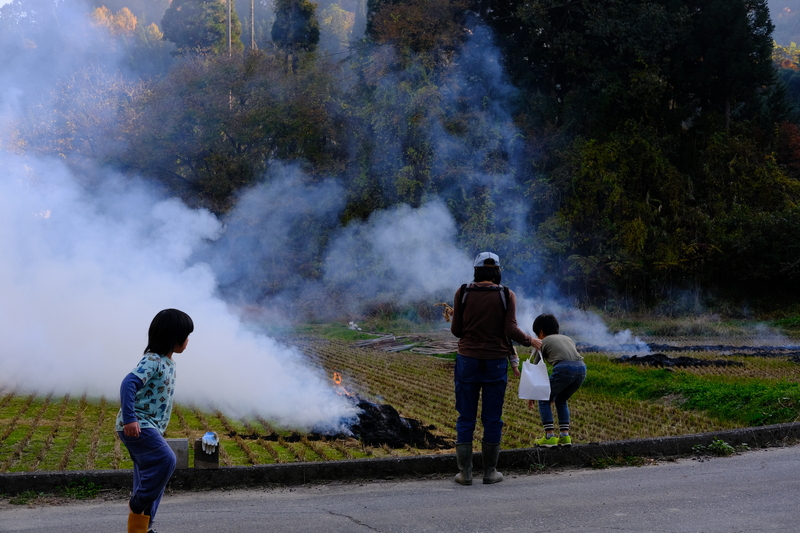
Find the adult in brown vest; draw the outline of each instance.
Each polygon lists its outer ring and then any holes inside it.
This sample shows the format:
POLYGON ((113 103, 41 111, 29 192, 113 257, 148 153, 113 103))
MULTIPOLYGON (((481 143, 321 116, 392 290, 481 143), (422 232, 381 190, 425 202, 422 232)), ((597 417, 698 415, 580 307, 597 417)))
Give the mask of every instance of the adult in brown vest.
POLYGON ((455 293, 451 331, 459 339, 454 376, 456 408, 459 414, 456 425, 457 434, 456 453, 459 471, 454 480, 463 485, 472 485, 472 467, 473 435, 476 424, 479 402, 481 406, 481 419, 484 430, 482 448, 484 483, 495 483, 503 480, 503 475, 496 470, 503 427, 502 413, 508 378, 509 359, 516 360, 511 341, 527 346, 541 347, 541 341, 525 334, 517 327, 516 312, 516 299, 514 293, 501 285, 500 258, 492 252, 482 252, 474 260, 474 283, 460 287, 455 293))

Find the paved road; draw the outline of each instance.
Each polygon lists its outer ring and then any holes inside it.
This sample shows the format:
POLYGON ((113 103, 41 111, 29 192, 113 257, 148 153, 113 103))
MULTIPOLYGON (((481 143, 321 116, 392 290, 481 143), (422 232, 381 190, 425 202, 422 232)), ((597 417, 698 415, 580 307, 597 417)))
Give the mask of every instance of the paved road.
MULTIPOLYGON (((751 451, 738 456, 700 461, 687 459, 674 463, 601 470, 578 470, 540 475, 508 476, 504 482, 494 485, 458 486, 449 479, 336 484, 262 490, 243 490, 169 494, 164 499, 157 526, 160 533, 341 532, 459 532, 680 533, 800 532, 800 507, 796 501, 800 484, 800 446, 751 451)), ((101 503, 81 502, 67 505, 30 508, 5 505, 0 510, 0 531, 50 533, 125 532, 126 501, 101 503)))

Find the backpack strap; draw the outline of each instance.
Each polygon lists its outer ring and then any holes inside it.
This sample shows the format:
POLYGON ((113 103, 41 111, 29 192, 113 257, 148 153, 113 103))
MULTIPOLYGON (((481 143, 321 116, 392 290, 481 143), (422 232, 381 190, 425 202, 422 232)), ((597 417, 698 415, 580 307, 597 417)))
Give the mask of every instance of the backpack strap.
POLYGON ((501 285, 488 287, 474 286, 468 287, 466 283, 461 286, 462 300, 462 307, 464 304, 469 291, 498 291, 500 295, 503 304, 504 310, 507 310, 507 303, 509 296, 509 288, 501 285))

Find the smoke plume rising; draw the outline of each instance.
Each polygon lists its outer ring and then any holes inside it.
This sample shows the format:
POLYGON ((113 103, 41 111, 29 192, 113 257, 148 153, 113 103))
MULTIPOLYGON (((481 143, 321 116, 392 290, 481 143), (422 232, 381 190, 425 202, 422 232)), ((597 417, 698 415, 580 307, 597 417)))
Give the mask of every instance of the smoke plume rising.
MULTIPOLYGON (((471 258, 484 249, 467 249, 457 231, 465 222, 452 214, 449 201, 491 188, 495 193, 486 233, 499 233, 510 247, 526 234, 527 205, 519 191, 524 176, 511 169, 500 175, 475 170, 415 208, 403 204, 340 227, 339 222, 344 205, 343 188, 332 178, 309 185, 294 167, 277 164, 255 187, 242 191, 232 212, 223 220, 167 196, 146 178, 121 177, 93 160, 81 162, 85 175, 58 158, 37 157, 14 139, 0 131, 0 256, 0 319, 4 333, 0 388, 117 397, 120 380, 139 362, 151 318, 162 308, 175 307, 191 314, 196 326, 186 352, 175 356, 178 365, 177 400, 216 408, 235 415, 256 415, 296 428, 334 429, 354 415, 352 406, 332 390, 328 379, 299 352, 268 337, 239 318, 238 305, 257 303, 270 323, 307 317, 331 319, 355 318, 374 305, 449 301, 458 286, 472 280, 471 258)), ((115 74, 123 60, 83 15, 86 6, 62 2, 59 17, 41 20, 35 48, 0 52, 0 125, 30 124, 28 128, 42 127, 42 137, 53 136, 47 105, 69 105, 69 99, 45 99, 58 82, 85 66, 115 74)), ((514 160, 516 131, 507 108, 514 92, 501 74, 499 56, 481 29, 458 59, 459 69, 443 89, 444 98, 480 107, 490 102, 468 137, 481 137, 483 128, 495 130, 496 144, 485 148, 514 160)), ((606 344, 607 331, 597 316, 577 312, 553 299, 531 300, 520 291, 520 326, 529 332, 533 316, 544 309, 556 313, 573 329, 589 332, 587 342, 606 344)), ((434 124, 437 168, 456 163, 476 170, 487 153, 472 153, 469 143, 434 124)), ((103 158, 103 146, 111 142, 99 128, 81 132, 103 158)), ((538 279, 538 270, 518 262, 519 278, 538 279)), ((85 107, 76 100, 74 109, 60 109, 64 116, 78 117, 85 107)))
POLYGON ((3 161, 6 172, 0 182, 0 247, 3 251, 0 274, 0 320, 4 326, 2 387, 41 392, 80 393, 117 398, 120 380, 135 366, 147 341, 148 324, 158 310, 172 306, 190 313, 196 326, 185 354, 175 354, 178 365, 177 401, 218 408, 235 415, 257 414, 291 427, 335 429, 354 413, 351 405, 332 390, 327 378, 298 352, 246 327, 233 311, 215 295, 216 281, 209 265, 191 260, 192 255, 206 240, 218 238, 223 228, 217 219, 206 210, 191 210, 175 199, 163 198, 143 181, 127 181, 112 174, 91 191, 81 187, 60 161, 26 161, 6 154, 3 161))

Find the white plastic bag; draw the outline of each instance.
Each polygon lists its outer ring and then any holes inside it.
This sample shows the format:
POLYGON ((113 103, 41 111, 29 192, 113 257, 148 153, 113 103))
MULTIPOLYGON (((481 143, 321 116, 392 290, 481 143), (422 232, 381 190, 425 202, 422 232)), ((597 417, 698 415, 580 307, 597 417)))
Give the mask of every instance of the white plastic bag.
POLYGON ((524 362, 523 360, 518 394, 520 399, 545 401, 549 400, 550 394, 550 384, 546 364, 539 353, 539 362, 536 364, 529 362, 535 358, 533 354, 530 360, 524 362))

